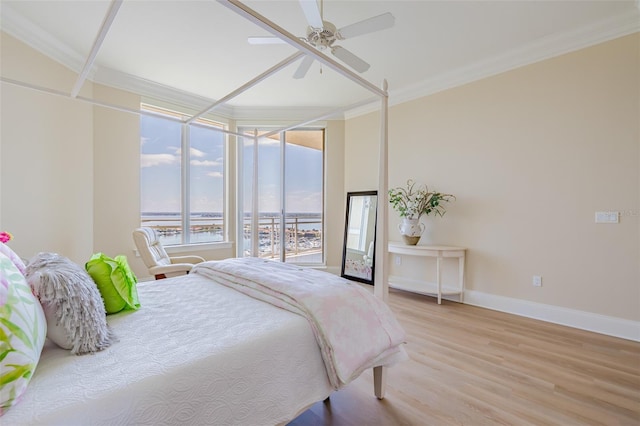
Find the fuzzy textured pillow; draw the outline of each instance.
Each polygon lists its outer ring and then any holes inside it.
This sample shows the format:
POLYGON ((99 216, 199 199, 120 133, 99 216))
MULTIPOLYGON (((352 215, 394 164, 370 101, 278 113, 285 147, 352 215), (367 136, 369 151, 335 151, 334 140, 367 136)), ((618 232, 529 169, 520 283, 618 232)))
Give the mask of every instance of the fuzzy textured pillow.
POLYGON ((85 270, 65 257, 52 253, 39 253, 28 263, 26 270, 26 278, 43 307, 47 321, 48 329, 47 336, 60 347, 71 350, 71 353, 77 355, 99 351, 108 347, 115 341, 115 337, 107 323, 104 305, 97 286, 85 270))
POLYGON ((46 320, 40 303, 32 293, 24 277, 11 258, 0 252, 0 416, 20 401, 36 368, 45 340, 47 328, 46 320))
POLYGON ((137 310, 140 306, 136 287, 137 279, 128 264, 126 257, 122 255, 117 256, 113 259, 101 253, 95 253, 85 265, 85 268, 96 284, 102 296, 107 314, 111 314, 119 312, 123 310, 137 310))

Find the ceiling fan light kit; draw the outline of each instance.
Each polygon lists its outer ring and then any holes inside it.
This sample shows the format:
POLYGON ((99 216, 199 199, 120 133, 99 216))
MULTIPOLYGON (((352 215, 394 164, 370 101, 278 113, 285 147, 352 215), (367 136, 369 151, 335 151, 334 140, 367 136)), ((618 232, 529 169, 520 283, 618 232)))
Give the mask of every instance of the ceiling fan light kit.
MULTIPOLYGON (((328 50, 336 57, 356 71, 362 73, 368 70, 370 66, 367 62, 345 48, 334 44, 338 40, 343 40, 392 27, 395 23, 395 17, 389 12, 363 20, 339 29, 333 23, 323 20, 321 12, 315 0, 298 0, 308 24, 306 37, 299 38, 320 51, 328 50)), ((293 75, 295 79, 303 79, 313 62, 313 58, 306 55, 293 75)), ((283 41, 276 37, 249 37, 249 44, 265 44, 282 43, 283 41)))
POLYGON ((327 21, 323 21, 323 28, 316 28, 309 26, 307 29, 307 34, 306 41, 313 46, 320 50, 324 50, 331 46, 337 39, 337 30, 335 26, 331 23, 327 21))

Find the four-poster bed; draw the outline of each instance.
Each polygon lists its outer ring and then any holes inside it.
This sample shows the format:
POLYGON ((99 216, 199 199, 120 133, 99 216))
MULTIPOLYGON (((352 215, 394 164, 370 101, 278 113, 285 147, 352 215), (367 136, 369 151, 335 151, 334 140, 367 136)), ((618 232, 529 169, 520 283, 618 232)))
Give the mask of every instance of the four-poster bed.
MULTIPOLYGON (((380 98, 380 118, 379 163, 378 193, 380 194, 380 199, 377 205, 376 244, 376 251, 374 294, 386 303, 388 295, 388 227, 386 195, 388 191, 388 166, 387 162, 388 152, 388 86, 385 80, 381 89, 377 87, 326 55, 305 43, 293 34, 248 7, 238 0, 217 0, 223 4, 294 47, 303 53, 312 57, 335 70, 347 78, 358 84, 380 98)), ((386 373, 383 367, 374 367, 374 394, 380 399, 384 398, 385 389, 386 373)), ((319 117, 282 129, 272 132, 271 134, 300 126, 326 117, 319 117)), ((238 94, 244 89, 240 88, 238 94)))
MULTIPOLYGON (((150 307, 132 314, 118 315, 110 319, 125 354, 112 348, 94 355, 72 359, 57 347, 47 347, 42 356, 41 369, 33 379, 31 393, 27 392, 23 402, 7 413, 11 421, 81 423, 86 415, 95 415, 96 423, 150 421, 156 424, 201 421, 209 413, 213 422, 250 424, 256 421, 281 423, 290 420, 314 402, 325 399, 331 392, 357 377, 364 366, 374 369, 374 394, 382 400, 385 393, 385 368, 407 355, 396 342, 391 353, 386 348, 362 361, 345 382, 337 385, 327 378, 327 362, 320 356, 308 324, 304 319, 230 290, 225 286, 211 286, 210 279, 221 284, 221 279, 207 276, 206 267, 186 277, 173 278, 155 286, 145 283, 140 286, 142 305, 150 307), (304 390, 294 403, 278 403, 279 386, 295 394, 301 390, 295 384, 305 383, 304 390), (189 418, 188 404, 200 404, 208 409, 197 411, 197 417, 189 418), (295 365, 293 374, 282 374, 291 368, 290 361, 310 360, 307 365, 295 365), (80 395, 74 399, 65 399, 75 392, 74 383, 82 383, 80 395), (201 377, 217 377, 221 384, 214 391, 212 382, 201 377), (210 333, 220 344, 198 340, 210 333), (106 384, 97 389, 89 384, 95 379, 106 384), (229 412, 210 412, 206 410, 224 410, 225 404, 230 404, 229 412), (99 368, 106 362, 114 369, 109 371, 99 368), (229 391, 234 392, 234 385, 239 391, 227 401, 229 391), (141 332, 138 323, 143 324, 150 337, 141 332), (187 340, 175 340, 174 330, 187 340), (140 365, 120 365, 123 359, 140 365), (190 392, 187 401, 174 402, 190 392), (281 352, 292 350, 292 346, 298 347, 295 354, 281 352), (182 317, 175 312, 175 305, 184 313, 182 317), (256 354, 264 354, 257 360, 251 357, 256 354), (139 395, 137 402, 129 392, 139 395), (174 410, 186 409, 184 414, 174 410)), ((189 118, 180 121, 186 126, 249 89, 307 54, 380 98, 380 126, 378 191, 374 296, 384 307, 388 296, 387 223, 387 82, 378 88, 237 0, 218 1, 293 46, 299 51, 189 118)), ((89 56, 70 94, 3 78, 2 82, 132 113, 142 112, 79 96, 80 90, 121 3, 115 0, 111 5, 89 56)), ((265 137, 302 126, 372 102, 368 99, 284 127, 260 136, 265 137)), ((388 331, 388 320, 377 310, 380 319, 367 326, 375 328, 364 335, 388 331)), ((221 129, 226 134, 240 138, 256 139, 257 135, 221 129)), ((313 282, 331 281, 335 277, 319 272, 313 282)), ((234 275, 234 281, 251 279, 234 275)), ((307 274, 296 278, 304 281, 307 274)))

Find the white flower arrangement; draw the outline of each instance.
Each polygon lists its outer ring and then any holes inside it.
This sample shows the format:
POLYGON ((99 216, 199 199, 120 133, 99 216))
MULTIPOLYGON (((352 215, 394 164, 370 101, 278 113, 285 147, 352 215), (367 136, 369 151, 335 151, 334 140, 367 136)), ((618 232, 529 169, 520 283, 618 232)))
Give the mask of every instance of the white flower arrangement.
POLYGON ((411 219, 418 219, 423 215, 428 215, 432 214, 442 217, 446 212, 445 203, 455 200, 455 195, 429 191, 426 185, 414 189, 416 183, 410 179, 407 182, 406 188, 400 187, 389 190, 389 201, 393 208, 398 211, 401 217, 411 219))

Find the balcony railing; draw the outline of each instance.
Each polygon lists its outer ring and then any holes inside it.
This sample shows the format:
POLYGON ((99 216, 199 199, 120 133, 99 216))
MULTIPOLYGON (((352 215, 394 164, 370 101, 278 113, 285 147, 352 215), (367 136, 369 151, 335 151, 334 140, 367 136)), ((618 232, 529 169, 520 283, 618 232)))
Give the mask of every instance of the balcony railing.
MULTIPOLYGON (((322 219, 320 215, 309 217, 311 216, 300 217, 289 217, 285 219, 283 232, 281 232, 280 221, 280 217, 260 217, 258 222, 259 242, 259 256, 266 258, 279 258, 282 244, 281 233, 284 237, 284 241, 285 255, 287 258, 295 256, 314 254, 321 254, 323 245, 322 224, 322 219)), ((251 235, 251 220, 246 218, 243 227, 246 244, 245 249, 247 255, 250 247, 251 235)))
MULTIPOLYGON (((284 231, 281 232, 280 217, 274 216, 260 216, 258 222, 259 256, 265 258, 279 258, 281 247, 281 234, 284 236, 285 257, 290 257, 314 254, 321 262, 323 242, 322 228, 322 215, 291 216, 286 218, 284 224, 284 231)), ((198 216, 190 219, 190 243, 200 243, 224 241, 225 229, 224 217, 206 217, 198 216)), ((156 230, 162 243, 166 245, 173 245, 182 244, 182 231, 180 219, 175 217, 149 216, 143 216, 141 220, 142 226, 150 227, 156 230)), ((246 255, 250 253, 251 231, 251 218, 245 218, 243 225, 243 232, 244 236, 243 249, 246 255)))

